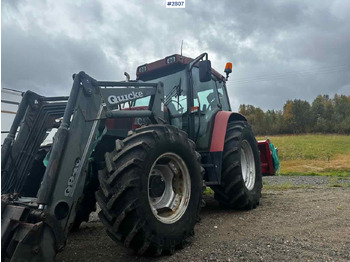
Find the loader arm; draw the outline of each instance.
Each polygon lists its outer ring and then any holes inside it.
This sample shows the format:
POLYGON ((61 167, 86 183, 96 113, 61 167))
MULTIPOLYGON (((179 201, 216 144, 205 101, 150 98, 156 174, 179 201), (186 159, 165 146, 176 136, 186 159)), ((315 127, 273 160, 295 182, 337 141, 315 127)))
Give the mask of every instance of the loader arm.
MULTIPOLYGON (((147 117, 154 123, 164 123, 164 115, 163 110, 164 96, 162 83, 113 82, 97 81, 83 72, 74 75, 73 87, 67 102, 61 102, 59 110, 53 115, 53 106, 48 108, 46 113, 50 116, 47 121, 41 120, 42 116, 36 111, 30 110, 33 106, 25 96, 21 104, 14 123, 2 149, 2 180, 8 186, 2 189, 2 259, 8 258, 14 261, 20 260, 31 261, 50 261, 54 259, 56 253, 63 250, 69 230, 73 223, 76 213, 77 204, 83 192, 87 174, 89 158, 94 148, 101 122, 106 119, 115 118, 147 117), (45 132, 50 129, 55 119, 63 115, 63 118, 55 135, 48 162, 37 198, 24 198, 19 195, 35 153, 39 148, 45 137, 45 132), (144 97, 151 97, 147 110, 120 110, 120 104, 134 101, 144 97), (37 119, 42 125, 24 125, 30 117, 37 119), (22 163, 24 158, 26 164, 16 168, 22 163), (22 123, 18 132, 18 125, 22 123)), ((35 96, 40 108, 48 98, 44 98, 32 93, 26 93, 35 96)))

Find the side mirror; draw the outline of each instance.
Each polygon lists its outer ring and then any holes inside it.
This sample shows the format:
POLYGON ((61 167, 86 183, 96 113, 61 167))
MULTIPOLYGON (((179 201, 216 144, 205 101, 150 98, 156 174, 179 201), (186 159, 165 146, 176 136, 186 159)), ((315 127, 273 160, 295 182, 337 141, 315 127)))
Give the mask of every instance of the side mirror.
POLYGON ((209 60, 199 61, 199 76, 200 82, 207 82, 211 80, 211 61, 209 60))

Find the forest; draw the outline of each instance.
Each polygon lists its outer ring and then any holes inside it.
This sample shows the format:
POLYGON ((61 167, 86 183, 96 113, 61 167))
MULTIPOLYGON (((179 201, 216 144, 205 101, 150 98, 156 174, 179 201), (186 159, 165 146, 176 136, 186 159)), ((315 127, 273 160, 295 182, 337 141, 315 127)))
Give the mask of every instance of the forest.
POLYGON ((249 123, 251 124, 256 135, 298 134, 313 133, 350 134, 350 96, 335 94, 333 98, 330 98, 329 95, 318 95, 311 104, 307 101, 298 99, 290 100, 286 101, 283 107, 283 110, 268 110, 265 112, 260 108, 255 106, 242 104, 239 108, 240 113, 247 117, 249 123))

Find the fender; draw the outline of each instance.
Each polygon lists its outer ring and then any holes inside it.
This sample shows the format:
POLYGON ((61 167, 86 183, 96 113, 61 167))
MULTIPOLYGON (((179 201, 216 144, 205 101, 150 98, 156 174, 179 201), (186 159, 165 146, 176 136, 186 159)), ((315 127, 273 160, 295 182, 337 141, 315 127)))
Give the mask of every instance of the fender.
POLYGON ((222 152, 224 148, 224 144, 227 127, 228 122, 231 121, 247 121, 247 120, 242 114, 234 112, 228 111, 219 111, 215 116, 213 133, 212 134, 210 152, 222 152))

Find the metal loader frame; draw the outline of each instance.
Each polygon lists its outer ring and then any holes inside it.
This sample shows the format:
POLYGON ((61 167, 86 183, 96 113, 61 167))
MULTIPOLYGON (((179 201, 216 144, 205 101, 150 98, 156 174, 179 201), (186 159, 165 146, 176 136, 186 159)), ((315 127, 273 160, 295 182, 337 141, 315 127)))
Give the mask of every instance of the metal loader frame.
POLYGON ((50 261, 54 259, 56 253, 63 250, 67 236, 76 214, 76 207, 83 192, 88 171, 89 158, 93 150, 98 137, 98 131, 101 127, 101 121, 110 118, 121 118, 148 117, 153 124, 166 123, 163 110, 164 100, 163 83, 117 82, 97 81, 83 72, 73 75, 74 81, 68 101, 66 97, 42 97, 30 91, 25 93, 10 131, 2 146, 2 181, 5 186, 2 190, 2 217, 2 258, 10 256, 14 261, 21 260, 25 257, 27 261, 50 261), (37 198, 24 198, 15 193, 20 192, 35 155, 44 139, 47 131, 57 125, 56 119, 62 117, 50 152, 50 156, 37 198), (144 97, 150 97, 148 110, 121 110, 120 103, 128 103, 144 97))

